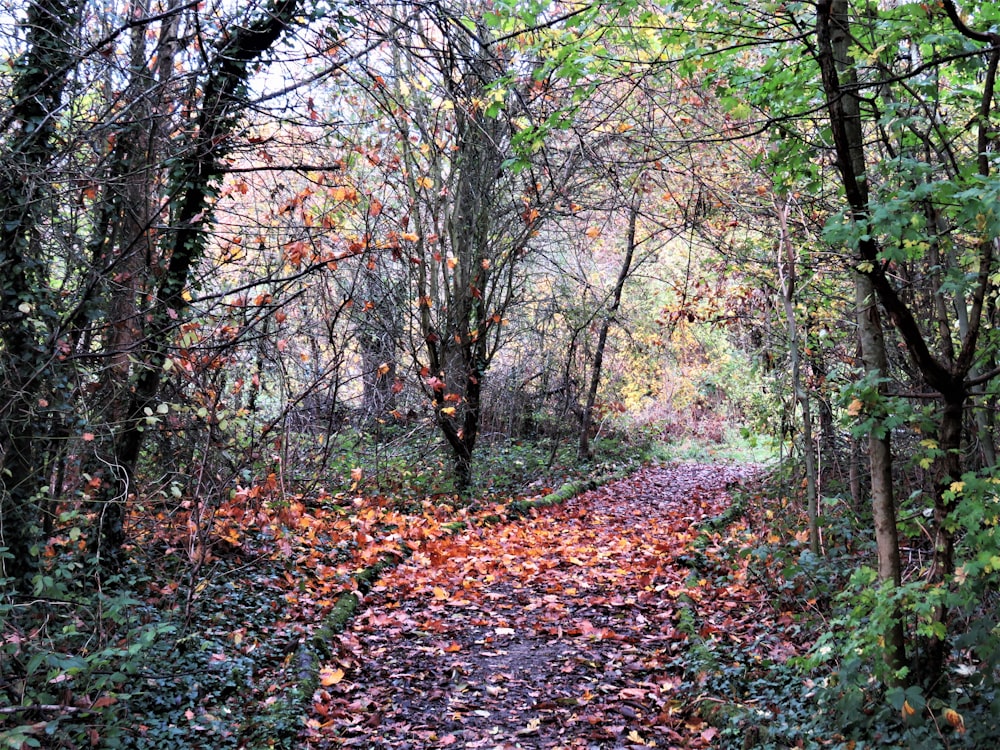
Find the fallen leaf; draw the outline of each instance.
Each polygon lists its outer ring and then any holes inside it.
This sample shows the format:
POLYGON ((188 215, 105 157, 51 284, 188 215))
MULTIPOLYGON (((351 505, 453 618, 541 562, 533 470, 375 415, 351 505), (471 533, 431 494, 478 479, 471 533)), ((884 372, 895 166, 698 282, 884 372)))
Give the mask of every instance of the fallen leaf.
POLYGON ((344 670, 340 668, 323 667, 319 672, 320 684, 325 687, 335 685, 341 682, 345 676, 344 670))

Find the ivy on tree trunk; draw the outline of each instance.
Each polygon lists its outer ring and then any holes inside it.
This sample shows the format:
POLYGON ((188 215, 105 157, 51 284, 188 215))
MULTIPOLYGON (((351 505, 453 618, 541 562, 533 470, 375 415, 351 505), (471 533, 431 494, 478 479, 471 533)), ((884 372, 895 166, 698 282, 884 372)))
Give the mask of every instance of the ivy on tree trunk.
POLYGON ((183 157, 174 165, 170 177, 170 194, 176 208, 170 222, 175 230, 168 236, 166 254, 169 259, 147 317, 147 329, 137 357, 138 361, 124 424, 117 437, 114 452, 116 464, 113 480, 104 484, 103 497, 106 504, 101 516, 100 532, 94 546, 102 562, 113 569, 117 555, 124 541, 124 523, 126 508, 142 446, 147 415, 155 408, 164 366, 178 322, 183 320, 189 305, 184 295, 194 265, 203 255, 212 212, 211 200, 215 194, 220 173, 219 160, 228 150, 233 130, 246 105, 245 90, 254 63, 276 43, 291 24, 300 6, 299 0, 277 0, 262 11, 256 20, 231 32, 210 61, 199 112, 183 157))
POLYGON ((52 334, 57 328, 48 294, 50 280, 37 245, 38 207, 46 193, 43 176, 52 157, 51 148, 68 73, 78 60, 73 37, 82 4, 79 0, 39 0, 28 7, 26 50, 15 66, 12 111, 5 124, 6 135, 0 147, 0 331, 3 350, 3 366, 0 377, 0 547, 7 547, 9 557, 0 556, 0 573, 19 580, 35 568, 33 545, 40 520, 41 499, 46 491, 48 465, 46 439, 50 415, 62 407, 56 381, 60 357, 52 334))

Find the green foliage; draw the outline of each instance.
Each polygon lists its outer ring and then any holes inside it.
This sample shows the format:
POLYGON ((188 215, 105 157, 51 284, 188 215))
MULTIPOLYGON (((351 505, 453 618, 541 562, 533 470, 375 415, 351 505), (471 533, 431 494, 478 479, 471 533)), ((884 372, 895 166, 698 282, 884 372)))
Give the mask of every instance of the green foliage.
POLYGON ((876 738, 886 747, 942 747, 946 740, 951 747, 979 747, 995 737, 1000 723, 1000 714, 994 709, 1000 663, 1000 624, 995 613, 995 593, 1000 582, 1000 545, 995 534, 998 522, 997 482, 991 470, 983 474, 967 473, 944 493, 953 508, 950 523, 958 534, 956 574, 948 586, 931 585, 919 578, 906 581, 900 586, 878 585, 875 570, 863 566, 857 569, 841 592, 834 597, 834 613, 803 667, 828 676, 823 679, 819 698, 842 718, 847 735, 859 740, 876 738), (898 612, 910 632, 910 643, 948 635, 936 614, 943 604, 950 609, 957 633, 953 643, 953 672, 939 694, 925 695, 917 686, 908 684, 909 667, 894 675, 883 661, 884 637, 898 612), (958 732, 956 714, 962 718, 963 731, 958 732))
POLYGON ((815 691, 793 663, 772 660, 760 657, 774 645, 765 639, 746 644, 722 639, 708 641, 693 634, 689 636, 689 649, 675 665, 685 677, 679 689, 724 699, 701 702, 701 715, 720 731, 713 741, 713 746, 727 750, 830 747, 839 734, 815 699, 815 691))
POLYGON ((4 639, 0 651, 0 706, 11 709, 0 726, 0 745, 7 747, 90 746, 98 743, 107 748, 123 747, 129 724, 128 704, 141 687, 150 656, 175 630, 174 626, 154 619, 152 609, 143 603, 118 580, 109 580, 100 591, 88 591, 82 578, 82 565, 65 556, 55 559, 32 579, 33 595, 29 601, 6 596, 0 603, 0 621, 4 628, 4 639))

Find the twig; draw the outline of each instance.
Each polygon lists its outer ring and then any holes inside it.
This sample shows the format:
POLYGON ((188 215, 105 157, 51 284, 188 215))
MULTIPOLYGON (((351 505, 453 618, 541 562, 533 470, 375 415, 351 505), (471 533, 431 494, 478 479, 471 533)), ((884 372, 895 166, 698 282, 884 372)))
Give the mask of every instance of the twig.
POLYGON ((58 711, 70 713, 87 712, 91 712, 91 709, 84 709, 79 707, 56 704, 32 704, 34 705, 0 707, 0 714, 10 714, 33 711, 58 711))

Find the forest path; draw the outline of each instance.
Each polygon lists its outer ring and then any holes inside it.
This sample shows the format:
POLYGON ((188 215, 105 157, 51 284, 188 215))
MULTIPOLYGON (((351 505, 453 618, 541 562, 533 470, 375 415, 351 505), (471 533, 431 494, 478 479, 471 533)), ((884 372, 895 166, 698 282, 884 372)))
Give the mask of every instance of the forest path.
POLYGON ((729 642, 749 643, 764 662, 785 659, 790 651, 766 596, 748 578, 745 565, 727 553, 746 531, 741 521, 713 533, 703 525, 730 506, 728 487, 754 476, 756 466, 682 463, 667 467, 652 467, 511 524, 467 530, 429 543, 376 584, 350 630, 340 636, 340 663, 331 665, 309 722, 310 747, 414 748, 547 748, 712 747, 718 731, 700 718, 691 699, 699 686, 686 661, 687 650, 729 642))

